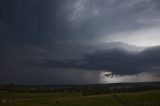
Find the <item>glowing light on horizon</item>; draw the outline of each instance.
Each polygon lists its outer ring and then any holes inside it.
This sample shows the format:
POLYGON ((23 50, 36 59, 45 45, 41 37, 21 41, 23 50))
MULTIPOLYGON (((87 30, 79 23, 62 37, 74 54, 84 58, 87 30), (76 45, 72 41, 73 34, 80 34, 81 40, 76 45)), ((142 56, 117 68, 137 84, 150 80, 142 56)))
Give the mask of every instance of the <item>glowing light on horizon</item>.
POLYGON ((155 81, 159 81, 160 80, 159 75, 158 77, 156 73, 147 73, 143 72, 145 73, 141 73, 134 75, 111 75, 114 77, 106 77, 105 74, 112 74, 112 72, 108 72, 102 71, 100 75, 100 79, 101 77, 100 82, 100 83, 104 83, 102 84, 109 83, 114 83, 129 82, 142 82, 155 81))

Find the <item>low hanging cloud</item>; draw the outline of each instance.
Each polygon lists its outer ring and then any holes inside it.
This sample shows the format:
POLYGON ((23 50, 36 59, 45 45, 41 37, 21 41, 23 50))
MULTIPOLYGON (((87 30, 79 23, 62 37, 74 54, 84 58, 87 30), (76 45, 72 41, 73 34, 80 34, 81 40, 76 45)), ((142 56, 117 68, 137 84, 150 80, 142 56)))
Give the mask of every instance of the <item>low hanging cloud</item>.
POLYGON ((135 53, 129 52, 123 49, 119 48, 115 48, 107 50, 94 51, 93 53, 86 53, 84 57, 80 59, 64 60, 66 59, 60 60, 45 60, 45 63, 41 64, 35 63, 27 63, 33 65, 40 67, 46 67, 64 69, 80 69, 94 71, 102 71, 100 70, 110 71, 114 74, 123 75, 130 75, 137 74, 143 72, 159 72, 160 68, 160 48, 158 45, 157 47, 153 47, 145 49, 144 51, 135 53))
POLYGON ((113 83, 128 82, 146 82, 155 81, 159 81, 160 80, 159 75, 158 73, 145 73, 145 72, 134 75, 122 75, 124 76, 118 75, 112 75, 111 77, 107 77, 103 75, 107 73, 106 72, 102 72, 101 75, 101 77, 100 82, 103 83, 113 83))

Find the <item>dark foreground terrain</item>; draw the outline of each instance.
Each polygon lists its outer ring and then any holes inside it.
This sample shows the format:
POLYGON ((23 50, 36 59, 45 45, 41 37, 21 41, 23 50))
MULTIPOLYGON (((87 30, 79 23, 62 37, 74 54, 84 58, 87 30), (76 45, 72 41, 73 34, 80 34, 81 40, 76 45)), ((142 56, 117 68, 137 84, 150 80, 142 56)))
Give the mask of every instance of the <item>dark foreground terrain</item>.
POLYGON ((79 94, 59 93, 8 93, 2 94, 0 95, 1 101, 0 106, 160 106, 160 90, 155 90, 151 91, 138 92, 130 93, 122 93, 112 94, 108 94, 102 95, 104 94, 99 95, 85 96, 83 96, 79 94))
POLYGON ((160 94, 159 83, 155 82, 157 83, 144 83, 120 84, 100 85, 84 85, 78 86, 80 85, 60 86, 16 86, 12 84, 6 85, 1 85, 0 100, 0 106, 160 106, 160 94))

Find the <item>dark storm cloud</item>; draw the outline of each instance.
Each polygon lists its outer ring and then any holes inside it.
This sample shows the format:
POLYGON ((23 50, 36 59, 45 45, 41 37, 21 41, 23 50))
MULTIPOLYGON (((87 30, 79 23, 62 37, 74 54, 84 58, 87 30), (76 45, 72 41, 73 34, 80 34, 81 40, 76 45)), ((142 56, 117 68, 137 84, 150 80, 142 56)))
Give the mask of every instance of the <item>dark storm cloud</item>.
POLYGON ((97 42, 102 39, 106 41, 110 41, 111 40, 107 37, 109 36, 116 32, 120 32, 132 30, 142 29, 146 27, 149 27, 150 25, 147 26, 146 23, 140 22, 141 20, 145 20, 149 21, 157 19, 159 19, 159 15, 157 15, 159 10, 159 5, 155 2, 157 1, 149 0, 136 0, 132 1, 126 0, 120 1, 122 0, 104 0, 100 1, 92 0, 75 0, 75 2, 70 4, 65 7, 65 14, 62 14, 62 16, 66 15, 65 16, 69 26, 67 26, 71 29, 72 33, 71 38, 73 38, 77 40, 77 42, 79 38, 82 42, 90 40, 90 42, 97 42), (82 38, 84 37, 85 39, 82 38))
POLYGON ((45 63, 43 64, 29 63, 30 65, 34 65, 40 67, 50 67, 54 68, 71 69, 80 69, 94 71, 102 71, 102 70, 106 71, 110 71, 114 73, 115 74, 120 74, 122 75, 127 74, 125 75, 132 74, 137 74, 143 72, 159 72, 160 68, 159 66, 160 64, 160 47, 153 47, 151 48, 145 49, 143 52, 135 53, 128 52, 120 48, 116 48, 108 50, 98 51, 94 52, 90 54, 86 54, 83 59, 77 60, 56 60, 58 61, 50 60, 45 60, 45 63))
MULTIPOLYGON (((159 0, 117 0, 0 0, 0 72, 0 82, 5 82, 34 83, 53 83, 75 82, 73 81, 79 82, 97 82, 95 78, 99 71, 91 71, 94 70, 110 70, 117 74, 133 74, 145 71, 155 71, 159 69, 159 61, 158 48, 147 49, 143 52, 136 54, 134 54, 142 50, 142 47, 126 46, 126 44, 118 43, 102 43, 105 42, 110 42, 109 36, 113 38, 112 34, 130 30, 134 31, 143 29, 157 25, 156 28, 159 29, 159 10, 160 4, 159 0), (90 79, 86 78, 91 75, 90 79), (117 47, 119 49, 112 50, 117 47), (73 69, 75 71, 69 71, 73 69), (78 76, 79 73, 82 76, 78 76)), ((114 37, 116 40, 119 35, 117 34, 114 37)), ((126 35, 130 37, 130 34, 126 35)))
POLYGON ((47 42, 51 42, 50 40, 51 38, 50 35, 53 35, 52 38, 57 38, 58 36, 55 31, 55 30, 59 30, 57 19, 58 19, 57 14, 59 6, 62 4, 62 1, 56 0, 45 0, 47 1, 41 0, 1 0, 0 3, 0 20, 2 20, 5 24, 6 27, 8 27, 8 32, 9 32, 12 34, 6 39, 10 39, 12 42, 20 44, 26 44, 24 43, 30 44, 34 46, 43 46, 47 45, 47 42), (52 32, 53 30, 54 28, 54 32, 52 32))
POLYGON ((132 1, 124 0, 125 1, 117 0, 103 0, 99 1, 95 0, 62 0, 64 1, 56 0, 45 0, 47 1, 39 0, 16 0, 12 1, 8 0, 1 0, 1 20, 4 20, 9 27, 11 35, 10 38, 15 42, 22 43, 22 44, 26 43, 47 48, 52 48, 59 43, 69 43, 71 42, 88 43, 100 42, 105 36, 105 42, 110 40, 106 38, 112 33, 137 29, 145 27, 146 24, 138 22, 140 19, 153 20, 159 18, 158 13, 159 11, 158 6, 158 0, 152 1, 154 0, 136 0, 132 1))
MULTIPOLYGON (((45 0, 47 1, 39 0, 16 0, 12 1, 8 0, 1 0, 1 19, 5 21, 11 27, 10 29, 12 34, 11 38, 18 42, 25 43, 33 44, 37 46, 43 46, 47 47, 56 43, 67 42, 77 42, 81 43, 90 41, 91 42, 97 42, 107 36, 114 32, 118 32, 132 30, 141 28, 146 27, 144 23, 139 22, 140 19, 150 20, 159 19, 159 14, 158 16, 159 9, 159 5, 158 0, 136 0, 132 1, 126 0, 120 1, 122 0, 103 0, 99 1, 95 0, 62 0, 64 1, 58 0, 45 0)), ((106 38, 106 42, 110 40, 106 38)))

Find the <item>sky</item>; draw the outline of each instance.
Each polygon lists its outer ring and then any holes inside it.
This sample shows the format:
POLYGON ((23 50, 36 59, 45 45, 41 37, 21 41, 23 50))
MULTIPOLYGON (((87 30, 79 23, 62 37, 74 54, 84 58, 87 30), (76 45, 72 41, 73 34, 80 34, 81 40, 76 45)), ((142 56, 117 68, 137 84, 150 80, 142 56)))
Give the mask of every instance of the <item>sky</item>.
POLYGON ((160 81, 160 13, 160 0, 0 0, 0 83, 32 84, 88 84, 107 83, 130 82, 141 82, 160 81), (107 78, 106 74, 111 74, 111 76, 107 78))

